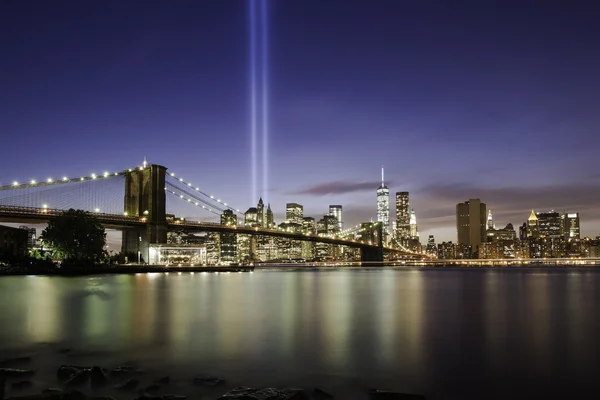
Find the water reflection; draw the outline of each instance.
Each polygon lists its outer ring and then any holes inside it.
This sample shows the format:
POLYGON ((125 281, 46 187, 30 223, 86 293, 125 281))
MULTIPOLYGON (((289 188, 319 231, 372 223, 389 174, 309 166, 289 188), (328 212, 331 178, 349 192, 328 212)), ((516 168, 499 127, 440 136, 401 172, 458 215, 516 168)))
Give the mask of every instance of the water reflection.
POLYGON ((597 351, 600 328, 600 276, 599 272, 519 270, 390 270, 365 269, 294 272, 272 271, 249 274, 146 274, 71 278, 49 277, 9 277, 0 279, 0 344, 0 350, 30 346, 45 341, 71 347, 119 352, 119 360, 142 355, 157 363, 182 366, 203 364, 215 373, 252 380, 260 376, 300 385, 355 385, 359 387, 377 387, 429 394, 429 398, 514 398, 514 385, 528 387, 522 394, 532 396, 599 389, 593 374, 600 368, 597 351))

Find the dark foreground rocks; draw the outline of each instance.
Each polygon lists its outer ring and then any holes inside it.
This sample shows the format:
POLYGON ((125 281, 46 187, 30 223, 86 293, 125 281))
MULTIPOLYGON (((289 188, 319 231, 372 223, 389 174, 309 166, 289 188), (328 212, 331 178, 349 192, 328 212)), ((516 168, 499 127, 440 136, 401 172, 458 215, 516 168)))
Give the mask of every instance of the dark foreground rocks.
MULTIPOLYGON (((335 396, 318 388, 308 391, 295 388, 259 388, 240 386, 226 392, 221 386, 225 384, 224 379, 209 375, 198 375, 190 380, 175 380, 173 384, 171 378, 167 375, 157 378, 144 376, 141 370, 129 365, 120 366, 110 369, 105 369, 99 366, 61 365, 56 372, 56 377, 59 387, 43 389, 40 393, 30 393, 39 390, 34 384, 36 380, 28 378, 35 374, 34 370, 9 367, 0 367, 0 400, 116 400, 112 395, 116 396, 118 400, 186 400, 187 396, 176 393, 168 393, 177 388, 179 383, 186 381, 188 386, 184 390, 189 391, 191 382, 196 393, 190 399, 195 399, 199 394, 202 399, 229 400, 332 400, 335 396), (7 391, 10 397, 6 397, 7 391)), ((426 400, 425 396, 372 389, 364 394, 365 399, 374 400, 426 400)), ((5 365, 13 365, 30 361, 27 358, 9 360, 5 365)))

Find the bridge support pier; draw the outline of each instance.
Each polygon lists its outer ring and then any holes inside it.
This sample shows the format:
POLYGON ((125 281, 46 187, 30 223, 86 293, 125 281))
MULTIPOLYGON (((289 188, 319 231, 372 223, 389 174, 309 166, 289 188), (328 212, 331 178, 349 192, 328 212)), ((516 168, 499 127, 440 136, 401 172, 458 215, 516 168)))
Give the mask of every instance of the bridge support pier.
POLYGON ((166 199, 165 192, 165 182, 166 168, 158 165, 148 165, 150 166, 129 171, 125 174, 125 190, 124 209, 125 215, 138 217, 146 223, 146 227, 142 229, 123 231, 122 253, 136 254, 136 263, 138 255, 147 263, 149 259, 149 248, 151 244, 167 243, 166 199))
POLYGON ((361 261, 363 263, 372 263, 374 262, 383 263, 384 259, 383 252, 383 247, 379 246, 377 247, 364 247, 360 249, 361 261))

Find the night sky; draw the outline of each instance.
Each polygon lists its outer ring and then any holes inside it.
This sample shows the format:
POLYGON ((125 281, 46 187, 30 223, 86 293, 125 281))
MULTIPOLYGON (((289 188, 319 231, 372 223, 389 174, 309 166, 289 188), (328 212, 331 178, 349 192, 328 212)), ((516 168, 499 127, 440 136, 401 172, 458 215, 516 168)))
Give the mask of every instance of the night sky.
MULTIPOLYGON (((529 1, 275 0, 268 1, 268 66, 269 86, 268 197, 279 223, 283 219, 286 201, 305 205, 305 214, 319 218, 328 212, 328 204, 343 204, 346 227, 375 217, 381 164, 385 165, 389 192, 409 191, 423 242, 433 233, 438 241, 455 239, 455 204, 479 196, 493 211, 497 225, 524 223, 531 209, 580 212, 583 235, 596 237, 600 232, 599 148, 600 142, 600 7, 592 1, 529 1)), ((243 210, 255 203, 251 173, 249 0, 187 1, 47 1, 7 0, 0 2, 0 133, 2 137, 0 183, 120 170, 140 164, 144 156, 243 210)))

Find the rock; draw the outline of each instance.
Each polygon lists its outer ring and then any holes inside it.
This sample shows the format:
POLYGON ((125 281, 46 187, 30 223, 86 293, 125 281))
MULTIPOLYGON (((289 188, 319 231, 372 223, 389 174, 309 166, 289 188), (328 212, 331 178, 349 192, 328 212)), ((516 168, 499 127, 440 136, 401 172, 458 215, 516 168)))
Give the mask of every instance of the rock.
POLYGON ((4 400, 62 400, 61 395, 56 394, 44 393, 40 393, 42 394, 37 394, 25 396, 21 396, 5 398, 4 400))
POLYGON ((96 366, 93 366, 90 372, 90 379, 92 388, 96 388, 101 387, 107 384, 109 380, 105 373, 100 367, 96 366))
POLYGON ((324 400, 333 399, 333 396, 330 394, 318 388, 315 388, 312 393, 313 398, 317 400, 324 400))
POLYGON ((400 393, 378 390, 371 390, 369 394, 370 395, 369 399, 372 400, 427 400, 424 396, 420 395, 400 393))
POLYGON ((161 385, 155 384, 138 390, 138 394, 139 392, 140 396, 143 396, 147 394, 152 395, 156 394, 161 389, 161 385))
POLYGON ((0 376, 0 399, 4 399, 5 391, 5 378, 0 376))
POLYGON ((63 394, 62 399, 63 400, 87 400, 88 396, 81 392, 77 390, 69 390, 63 394))
POLYGON ((305 392, 299 389, 283 389, 269 388, 257 389, 246 387, 237 387, 219 398, 220 399, 259 400, 308 400, 309 398, 305 392))
POLYGON ((0 377, 11 378, 20 378, 33 375, 35 371, 22 369, 12 368, 0 368, 0 377))
POLYGON ((97 397, 93 397, 89 400, 117 400, 112 397, 108 396, 99 396, 97 397))
POLYGON ((170 382, 170 377, 168 376, 166 376, 155 380, 154 383, 161 384, 169 384, 170 382))
POLYGON ((136 400, 162 400, 162 397, 160 396, 155 396, 147 394, 141 394, 140 396, 135 399, 136 400))
POLYGON ((162 400, 184 400, 188 397, 183 395, 170 394, 166 394, 162 396, 162 400))
POLYGON ((89 367, 78 366, 68 365, 62 365, 57 371, 57 380, 62 383, 66 382, 72 378, 81 371, 85 371, 89 370, 89 367))
POLYGON ((64 385, 69 386, 81 386, 87 383, 88 381, 89 375, 89 371, 85 369, 83 369, 75 372, 71 377, 71 378, 64 382, 64 385))
POLYGON ((25 380, 21 381, 12 383, 11 388, 11 389, 16 390, 22 390, 30 387, 33 386, 32 382, 27 380, 25 380))
POLYGON ((135 372, 139 372, 136 368, 129 366, 118 366, 110 371, 109 376, 117 378, 129 375, 135 372))
POLYGON ((193 381, 195 384, 209 387, 213 388, 221 384, 224 384, 225 382, 224 380, 216 377, 214 377, 207 375, 203 375, 194 378, 193 381))
POLYGON ((63 392, 61 389, 57 388, 47 388, 42 391, 43 394, 49 394, 62 396, 63 392))
POLYGON ((31 357, 18 357, 16 358, 8 359, 1 362, 0 361, 0 366, 4 367, 5 366, 10 366, 19 365, 25 363, 29 363, 32 361, 31 357))
POLYGON ((121 390, 128 391, 136 389, 139 384, 139 381, 135 379, 128 379, 114 386, 117 389, 121 390))
POLYGON ((58 352, 62 354, 68 353, 72 351, 71 350, 70 348, 61 348, 63 349, 59 349, 58 352))

